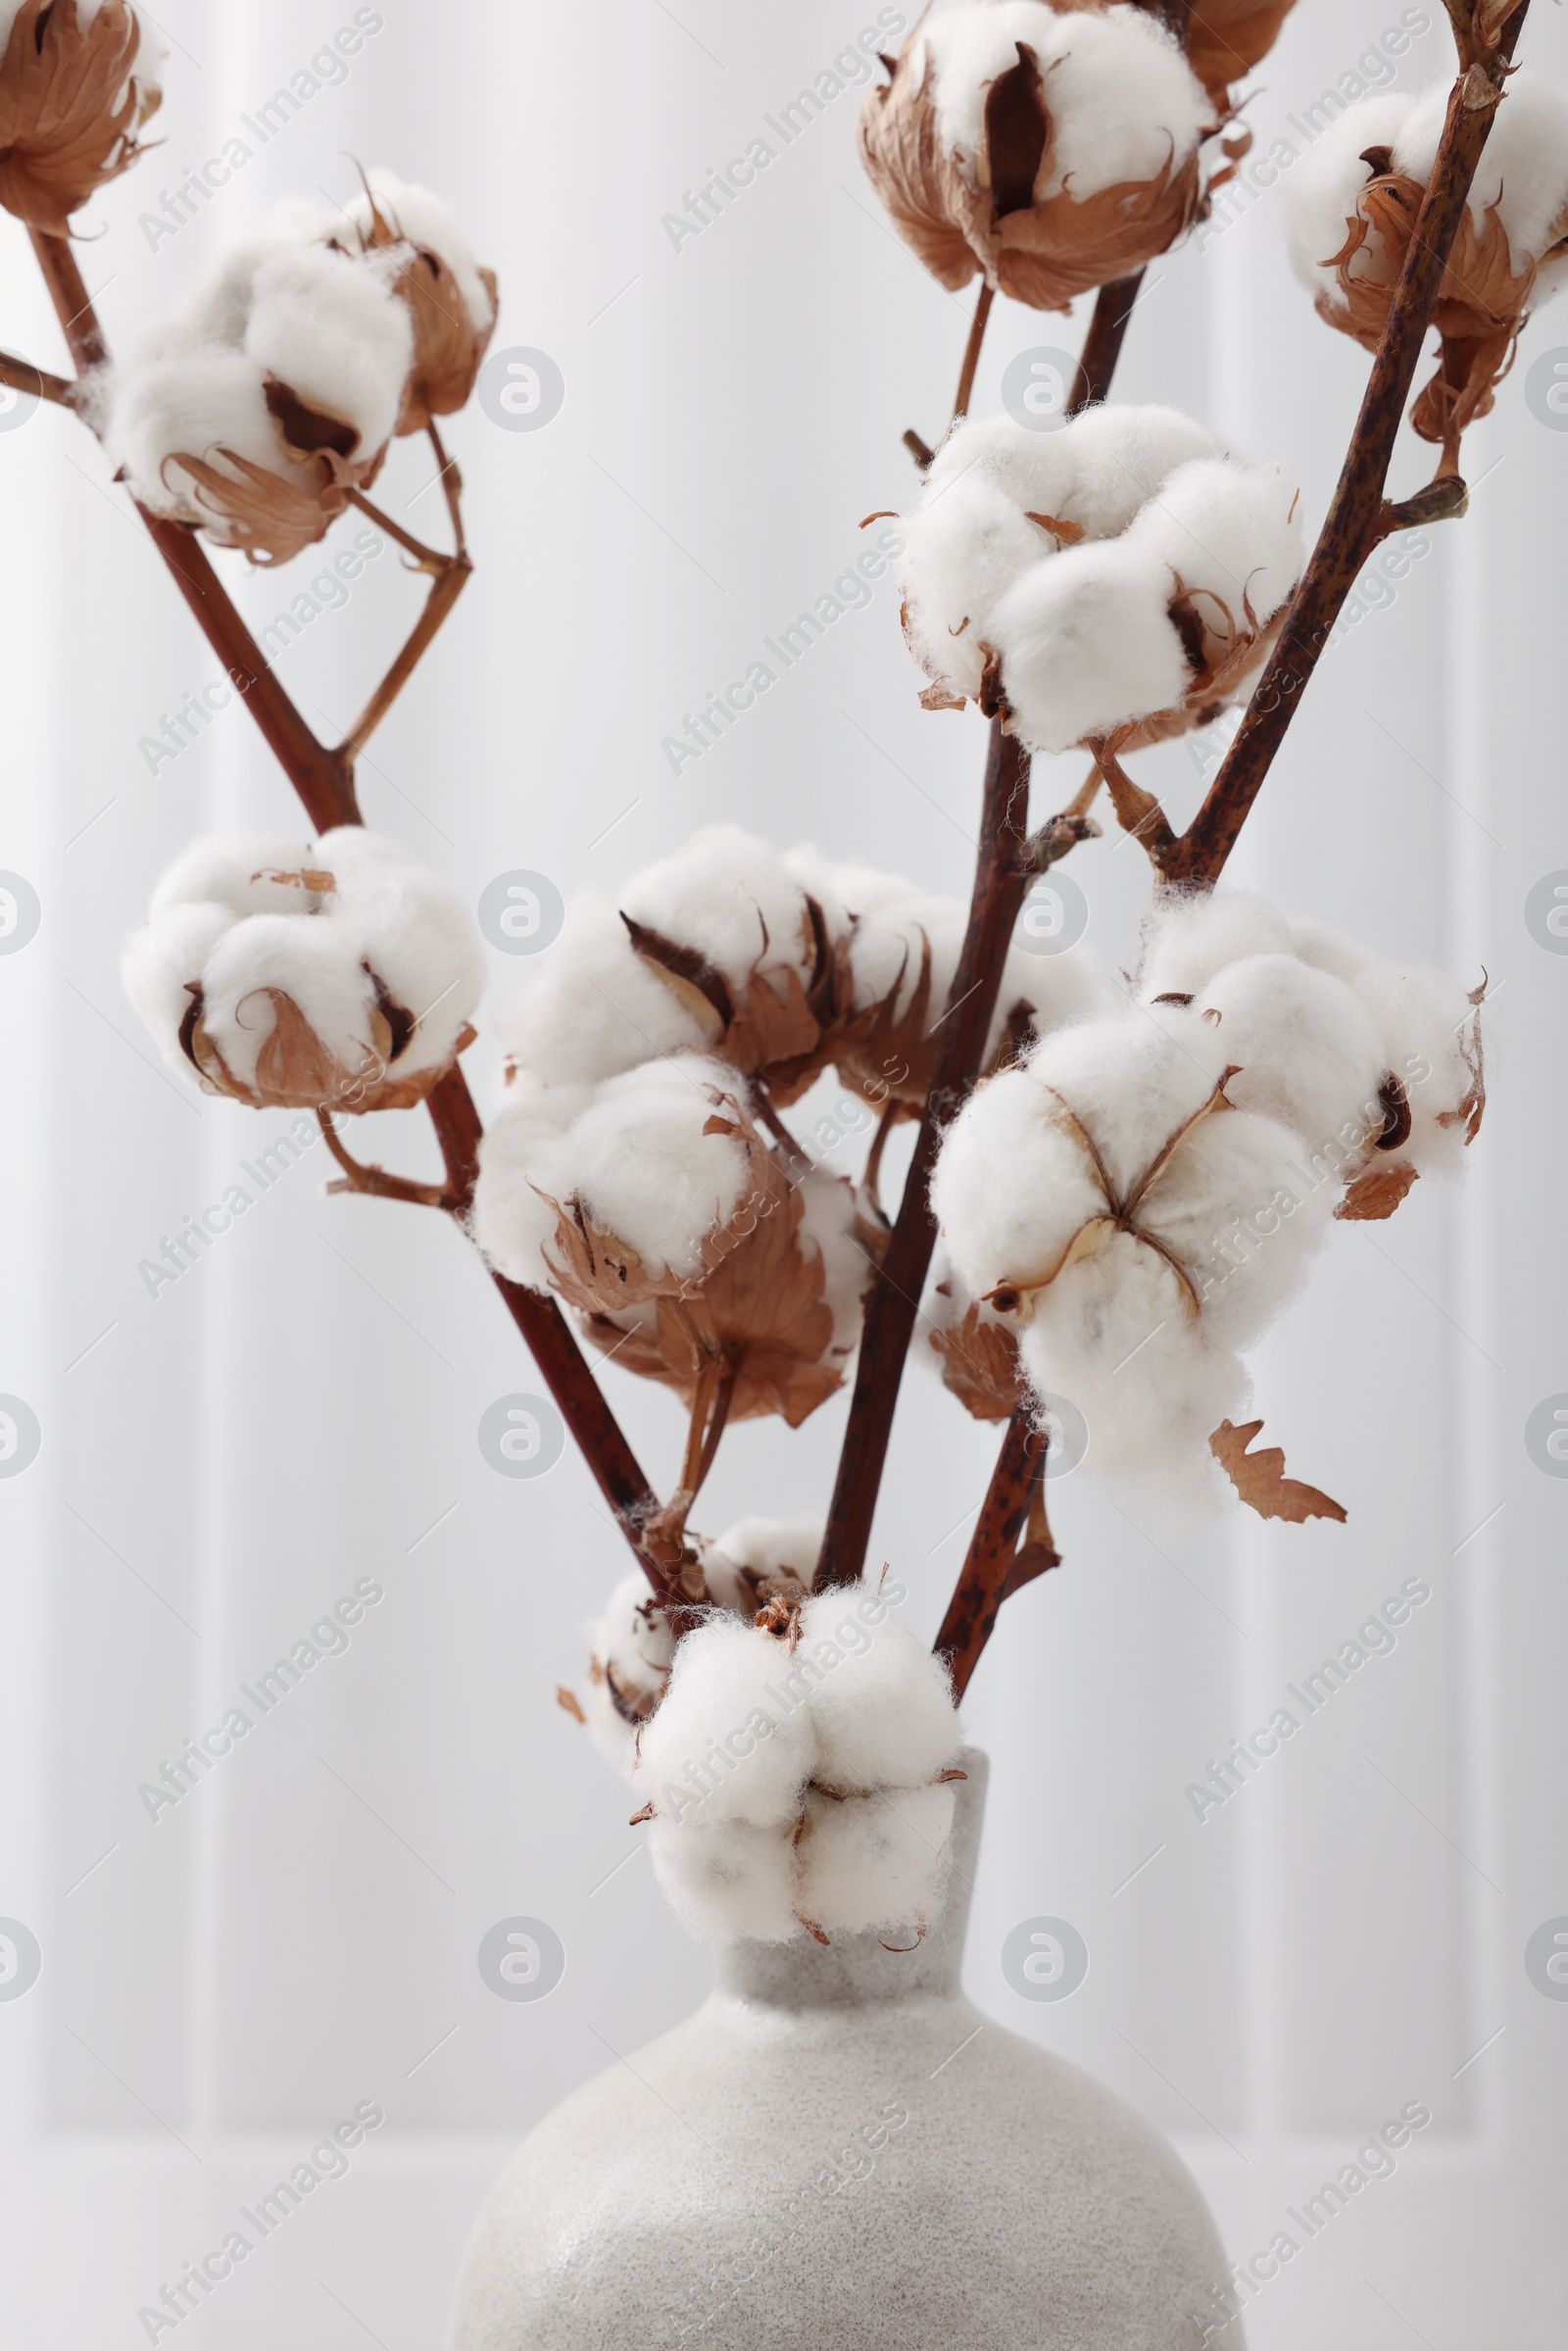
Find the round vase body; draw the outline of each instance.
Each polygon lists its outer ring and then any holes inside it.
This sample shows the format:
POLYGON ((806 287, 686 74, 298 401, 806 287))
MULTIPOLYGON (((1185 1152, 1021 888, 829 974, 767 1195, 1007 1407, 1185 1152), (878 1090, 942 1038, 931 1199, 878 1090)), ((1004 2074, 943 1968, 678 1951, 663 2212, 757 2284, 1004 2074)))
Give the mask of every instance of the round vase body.
MULTIPOLYGON (((532 2131, 484 2203, 466 2256, 446 2351, 612 2351, 698 2341, 721 2351, 1195 2351, 1220 2318, 1227 2264, 1198 2186, 1164 2138, 1088 2075, 987 2019, 957 1987, 982 1804, 986 1759, 965 1753, 945 1913, 917 1950, 894 1954, 868 1935, 768 1946, 743 1942, 720 1955, 716 1988, 693 2018, 574 2092, 532 2131)), ((1239 2321, 1225 2334, 1226 2351, 1241 2351, 1239 2321)))

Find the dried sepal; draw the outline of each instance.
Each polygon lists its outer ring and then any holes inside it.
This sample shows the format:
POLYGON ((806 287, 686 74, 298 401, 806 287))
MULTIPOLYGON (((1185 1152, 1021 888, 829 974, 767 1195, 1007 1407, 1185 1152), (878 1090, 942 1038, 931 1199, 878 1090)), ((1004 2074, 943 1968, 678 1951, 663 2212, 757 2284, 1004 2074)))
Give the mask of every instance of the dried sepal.
POLYGON ((414 331, 414 352, 395 429, 399 437, 428 428, 434 416, 456 413, 466 404, 493 334, 498 313, 498 283, 494 270, 478 266, 476 273, 489 300, 489 320, 478 326, 449 259, 429 244, 420 242, 401 221, 395 199, 365 184, 368 220, 351 230, 352 246, 340 234, 332 240, 337 249, 367 253, 405 248, 409 256, 393 282, 393 290, 409 308, 414 331))
MULTIPOLYGON (((1411 407, 1410 421, 1420 436, 1444 447, 1443 471, 1456 471, 1459 440, 1466 426, 1492 411, 1495 386, 1506 372, 1532 299, 1538 269, 1529 255, 1516 263, 1497 208, 1492 206, 1478 228, 1468 206, 1462 214, 1431 316, 1441 339, 1439 368, 1411 407)), ((1339 301, 1325 288, 1315 300, 1324 320, 1372 351, 1379 343, 1426 191, 1419 180, 1392 170, 1388 149, 1368 149, 1369 178, 1356 199, 1356 214, 1347 219, 1345 243, 1321 265, 1334 270, 1339 301)), ((1568 221, 1558 220, 1549 236, 1553 245, 1568 228, 1568 221)))
POLYGON ((580 1726, 586 1727, 588 1718, 576 1694, 567 1686, 556 1685, 555 1695, 557 1704, 580 1726))
POLYGON ((1409 1159, 1367 1163, 1348 1183, 1343 1199, 1335 1205, 1334 1214, 1337 1219, 1351 1221, 1383 1221, 1394 1214, 1417 1180, 1420 1171, 1409 1159))
POLYGON ((285 475, 220 446, 210 458, 182 452, 168 458, 163 468, 165 483, 178 495, 183 488, 171 477, 174 467, 194 485, 184 493, 198 527, 212 527, 222 543, 240 548, 259 568, 279 565, 321 539, 349 503, 346 482, 334 478, 330 462, 318 456, 285 475))
MULTIPOLYGON (((370 1043, 357 1066, 346 1066, 317 1033, 295 1000, 279 988, 258 988, 240 999, 235 1015, 239 1027, 268 1031, 256 1058, 254 1083, 249 1084, 232 1070, 204 1023, 201 984, 186 983, 192 1002, 180 1029, 179 1043, 198 1073, 204 1090, 259 1107, 300 1107, 353 1113, 413 1106, 423 1101, 451 1063, 405 1073, 396 1065, 418 1025, 414 1016, 395 1004, 371 973, 379 1000, 369 1012, 370 1043)), ((466 1024, 454 1049, 455 1055, 472 1042, 475 1032, 466 1024)))
POLYGON ((1216 108, 1224 116, 1230 112, 1230 89, 1259 63, 1275 41, 1295 0, 1202 0, 1189 12, 1185 42, 1188 62, 1216 108))
POLYGON ((803 892, 801 926, 808 975, 805 980, 792 962, 771 960, 765 923, 757 959, 742 983, 734 984, 700 952, 621 913, 633 950, 696 1021, 705 1050, 752 1078, 777 1106, 788 1107, 834 1058, 834 1039, 847 1002, 848 972, 842 947, 830 941, 820 905, 803 892))
POLYGON ((1280 1446, 1248 1451, 1264 1425, 1261 1419, 1236 1425, 1226 1419, 1210 1437, 1210 1448, 1242 1499, 1260 1516, 1298 1524, 1311 1517, 1324 1517, 1345 1523, 1348 1513, 1342 1505, 1311 1485, 1285 1476, 1285 1454, 1280 1446))
POLYGON ((84 21, 75 0, 21 0, 0 62, 0 205, 39 230, 62 236, 70 234, 70 217, 101 187, 130 167, 142 151, 136 135, 161 102, 153 62, 143 54, 143 27, 129 0, 106 0, 84 21))
POLYGON ((637 1251, 596 1221, 579 1196, 556 1202, 557 1231, 546 1253, 553 1285, 580 1314, 591 1341, 624 1367, 676 1389, 689 1407, 716 1368, 730 1386, 729 1420, 776 1413, 794 1428, 841 1386, 848 1349, 834 1347, 834 1317, 826 1298, 822 1252, 803 1235, 804 1206, 799 1187, 760 1134, 740 1102, 727 1098, 721 1113, 747 1154, 747 1185, 731 1216, 701 1238, 701 1271, 691 1275, 649 1268, 637 1251))
POLYGON ((1027 1389, 1014 1333, 1006 1324, 984 1317, 978 1303, 971 1301, 959 1321, 930 1328, 928 1342, 940 1359, 943 1384, 975 1419, 993 1422, 1008 1421, 1027 1389))

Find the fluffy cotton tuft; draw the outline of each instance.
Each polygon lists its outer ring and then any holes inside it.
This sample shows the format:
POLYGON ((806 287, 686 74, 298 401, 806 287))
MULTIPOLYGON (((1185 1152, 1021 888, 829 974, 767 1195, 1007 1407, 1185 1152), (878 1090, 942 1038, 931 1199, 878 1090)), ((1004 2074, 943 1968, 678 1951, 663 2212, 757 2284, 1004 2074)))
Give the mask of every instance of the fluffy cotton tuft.
POLYGON ((974 700, 994 691, 1031 750, 1054 753, 1120 729, 1122 743, 1178 730, 1217 704, 1243 698, 1268 648, 1267 626, 1289 598, 1305 553, 1296 487, 1283 466, 1224 455, 1200 429, 1170 410, 1101 408, 1047 436, 1004 420, 956 426, 927 476, 918 513, 907 521, 906 631, 938 696, 974 700))
POLYGON ((308 407, 351 423, 359 439, 346 456, 381 450, 392 436, 413 353, 413 331, 408 309, 393 292, 394 269, 351 259, 323 248, 310 246, 279 252, 263 263, 254 273, 243 347, 267 382, 287 385, 308 407))
POLYGON ((601 1617, 589 1628, 590 1665, 588 1679, 576 1694, 594 1742, 607 1759, 630 1776, 638 1731, 657 1706, 666 1686, 674 1650, 674 1638, 643 1575, 633 1572, 614 1586, 601 1617))
POLYGON ((198 841, 157 886, 147 925, 128 940, 122 967, 127 994, 173 1068, 215 1090, 253 1103, 292 1103, 358 1111, 419 1100, 466 1043, 485 978, 484 950, 460 894, 408 857, 395 842, 358 827, 340 827, 312 844, 264 839, 198 841))
MULTIPOLYGON (((652 1813, 655 1869, 681 1917, 706 1938, 780 1940, 808 1930, 825 1935, 898 1926, 924 1933, 940 1895, 952 1816, 952 1788, 942 1778, 960 1748, 961 1733, 944 1666, 893 1620, 882 1589, 862 1585, 775 1603, 760 1623, 719 1614, 680 1641, 663 1697, 640 1734, 632 1785, 652 1813)), ((727 1539, 776 1567, 783 1528, 764 1532, 754 1523, 727 1539)))
POLYGON ((820 1517, 786 1522, 754 1518, 739 1522, 703 1548, 703 1565, 710 1597, 716 1605, 747 1615, 754 1615, 773 1588, 783 1585, 808 1590, 822 1543, 824 1525, 820 1517))

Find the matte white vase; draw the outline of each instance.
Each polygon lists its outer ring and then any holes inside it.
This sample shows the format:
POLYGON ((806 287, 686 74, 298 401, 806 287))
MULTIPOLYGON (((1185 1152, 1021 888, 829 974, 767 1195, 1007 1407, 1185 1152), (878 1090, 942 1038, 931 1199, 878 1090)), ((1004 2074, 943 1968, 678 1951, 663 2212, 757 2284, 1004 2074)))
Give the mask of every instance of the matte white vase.
MULTIPOLYGON (((987 2019, 957 1987, 983 1801, 986 1759, 970 1751, 958 1799, 947 1907, 924 1944, 904 1956, 863 1935, 771 1946, 744 1943, 721 1955, 716 1989, 690 2020, 575 2091, 532 2131, 486 2200, 465 2258, 446 2351, 624 2351, 696 2340, 719 2351, 1197 2351, 1227 2269, 1212 2221, 1194 2180, 1159 2133, 1082 2072, 987 2019)), ((1225 2351, 1242 2351, 1240 2322, 1224 2334, 1225 2351)))

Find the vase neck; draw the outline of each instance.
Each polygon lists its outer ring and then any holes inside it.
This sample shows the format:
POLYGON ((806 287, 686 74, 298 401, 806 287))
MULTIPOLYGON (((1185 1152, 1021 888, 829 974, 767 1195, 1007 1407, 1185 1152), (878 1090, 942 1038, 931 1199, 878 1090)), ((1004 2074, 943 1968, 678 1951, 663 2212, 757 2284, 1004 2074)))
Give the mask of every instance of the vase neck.
POLYGON ((875 1933, 838 1935, 825 1947, 805 1935, 780 1945, 743 1939, 717 1953, 716 1989, 722 1994, 786 2009, 850 2006, 914 1995, 950 1994, 957 1991, 984 1810, 988 1760, 980 1750, 968 1748, 957 1759, 967 1778, 957 1786, 943 1900, 925 1937, 909 1951, 890 1950, 875 1933))

